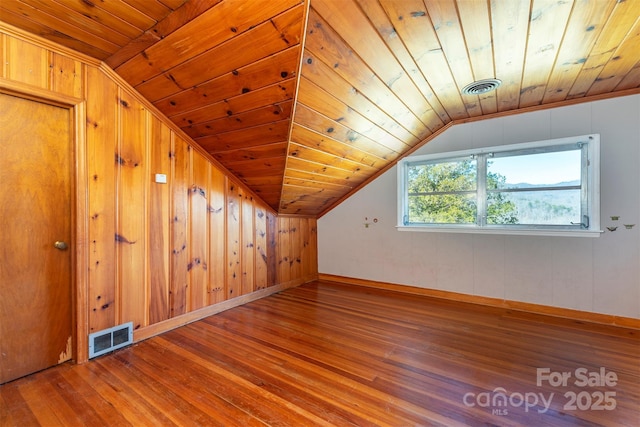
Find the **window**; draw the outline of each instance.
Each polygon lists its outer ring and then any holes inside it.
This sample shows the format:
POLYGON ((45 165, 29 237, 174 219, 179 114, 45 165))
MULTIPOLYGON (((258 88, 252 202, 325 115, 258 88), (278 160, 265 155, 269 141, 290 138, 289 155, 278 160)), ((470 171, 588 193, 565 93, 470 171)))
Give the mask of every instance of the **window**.
POLYGON ((479 232, 513 234, 580 235, 599 235, 599 134, 584 136, 423 156, 408 157, 399 163, 398 228, 425 231, 479 232))

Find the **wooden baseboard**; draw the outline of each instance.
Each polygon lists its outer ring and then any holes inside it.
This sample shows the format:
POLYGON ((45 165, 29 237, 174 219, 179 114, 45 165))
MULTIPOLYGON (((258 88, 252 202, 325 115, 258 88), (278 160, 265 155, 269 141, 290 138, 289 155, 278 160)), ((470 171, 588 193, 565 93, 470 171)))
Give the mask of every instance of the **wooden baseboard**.
POLYGON ((317 279, 317 276, 298 279, 279 284, 219 303, 209 306, 169 319, 139 329, 134 331, 134 342, 138 342, 190 323, 200 320, 204 318, 253 301, 257 300, 289 288, 295 287, 307 282, 317 279))
POLYGON ((562 308, 530 303, 507 300, 496 298, 472 295, 405 285, 401 285, 356 278, 320 273, 319 280, 331 281, 414 294, 462 302, 509 309, 532 313, 558 317, 579 321, 636 329, 640 329, 640 319, 562 308))

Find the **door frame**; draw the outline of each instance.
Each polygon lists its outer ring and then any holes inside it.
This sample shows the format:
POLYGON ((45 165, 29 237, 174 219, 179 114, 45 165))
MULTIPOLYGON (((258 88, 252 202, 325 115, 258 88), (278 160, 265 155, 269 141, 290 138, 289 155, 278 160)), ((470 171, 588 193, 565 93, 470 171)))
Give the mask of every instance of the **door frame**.
POLYGON ((0 93, 68 109, 71 113, 71 165, 71 229, 71 273, 73 356, 72 360, 79 364, 88 361, 88 246, 87 242, 89 222, 88 211, 88 184, 86 148, 86 103, 84 99, 72 97, 6 79, 0 77, 0 93))

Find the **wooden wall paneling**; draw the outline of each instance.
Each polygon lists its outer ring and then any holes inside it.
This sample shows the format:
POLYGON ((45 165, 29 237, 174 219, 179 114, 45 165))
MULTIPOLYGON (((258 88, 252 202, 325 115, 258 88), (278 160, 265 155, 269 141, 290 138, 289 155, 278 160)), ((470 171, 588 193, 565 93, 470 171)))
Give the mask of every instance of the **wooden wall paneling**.
POLYGON ((187 245, 188 231, 188 191, 190 147, 183 139, 174 134, 174 139, 171 163, 172 163, 172 174, 171 193, 172 205, 171 228, 171 267, 170 296, 170 317, 175 317, 184 314, 188 311, 187 293, 189 284, 188 268, 189 253, 187 245))
POLYGON ((6 50, 7 73, 6 75, 8 79, 38 87, 44 89, 48 88, 49 73, 48 62, 49 53, 48 50, 14 37, 7 37, 6 50))
POLYGON ((147 158, 147 122, 149 113, 137 99, 128 92, 121 89, 119 103, 121 125, 119 147, 115 159, 118 170, 117 197, 117 228, 115 236, 118 260, 118 282, 120 323, 132 321, 135 329, 148 325, 147 306, 147 250, 146 246, 147 218, 147 189, 149 185, 149 170, 147 158))
POLYGON ((259 203, 255 204, 254 218, 255 226, 255 267, 254 271, 255 277, 255 290, 259 290, 268 287, 268 252, 269 250, 267 242, 267 220, 266 209, 259 203))
POLYGON ((241 237, 242 193, 237 183, 229 179, 227 190, 227 298, 233 298, 241 295, 242 286, 241 271, 241 252, 240 247, 241 237))
POLYGON ((290 271, 291 273, 290 266, 291 259, 289 238, 290 224, 290 217, 277 217, 277 249, 278 247, 277 256, 278 270, 277 283, 287 283, 291 278, 290 271))
POLYGON ((302 217, 291 218, 289 233, 290 238, 291 270, 291 279, 298 279, 302 277, 302 264, 303 242, 302 240, 304 236, 303 231, 303 227, 306 223, 306 218, 302 217))
POLYGON ((255 201, 250 194, 245 193, 242 204, 242 233, 241 231, 242 244, 241 248, 242 252, 241 258, 242 262, 242 295, 246 295, 256 290, 255 283, 255 257, 256 253, 255 246, 255 211, 254 209, 255 201))
POLYGON ((310 255, 312 254, 311 239, 311 233, 312 227, 311 218, 303 218, 301 221, 301 256, 300 254, 301 262, 301 277, 306 278, 312 276, 312 265, 310 255))
POLYGON ((152 115, 150 125, 150 177, 154 179, 156 174, 164 174, 167 178, 167 184, 156 183, 155 179, 151 180, 149 194, 149 258, 150 270, 149 293, 149 325, 170 318, 169 296, 170 270, 170 187, 168 183, 171 182, 171 130, 158 118, 152 115))
POLYGON ((50 89, 54 92, 78 98, 82 98, 83 94, 83 66, 81 62, 68 57, 69 56, 58 54, 52 51, 50 64, 49 68, 50 72, 49 80, 50 84, 50 89))
POLYGON ((117 133, 118 86, 96 67, 86 66, 86 72, 86 135, 88 176, 89 244, 88 248, 89 252, 89 289, 88 293, 89 305, 89 332, 95 332, 115 325, 115 243, 115 202, 116 198, 114 153, 116 153, 117 133))
POLYGON ((6 66, 9 61, 8 56, 5 56, 6 50, 5 44, 8 38, 4 33, 0 32, 0 78, 6 78, 6 66))
POLYGON ((266 261, 267 267, 267 285, 268 287, 276 285, 278 283, 278 239, 279 235, 278 230, 278 217, 273 213, 267 210, 266 217, 266 225, 267 251, 266 255, 267 257, 266 261))
POLYGON ((189 272, 190 282, 190 289, 189 293, 190 301, 189 311, 195 310, 208 305, 208 276, 209 254, 208 245, 209 239, 208 202, 207 198, 209 191, 210 162, 201 154, 191 149, 191 166, 190 170, 191 176, 189 191, 190 224, 189 229, 189 260, 187 268, 189 272))
MULTIPOLYGON (((73 235, 73 243, 75 250, 72 256, 72 268, 75 270, 72 277, 74 292, 72 299, 72 307, 74 311, 73 324, 74 329, 73 344, 73 357, 76 362, 82 363, 88 360, 88 331, 89 251, 89 215, 87 199, 89 182, 87 165, 86 122, 86 103, 84 96, 80 96, 73 109, 74 119, 74 152, 75 156, 74 163, 74 196, 72 200, 72 225, 75 229, 73 235)), ((86 87, 84 70, 80 77, 82 81, 81 87, 86 87)))
MULTIPOLYGON (((87 277, 87 332, 95 332, 126 321, 133 321, 136 328, 162 330, 162 323, 205 307, 268 287, 301 280, 305 242, 289 238, 291 227, 300 228, 300 220, 290 216, 281 224, 277 215, 230 176, 216 167, 206 154, 181 137, 177 130, 161 116, 155 116, 154 108, 128 89, 127 85, 99 65, 54 49, 50 51, 18 38, 0 34, 1 73, 11 81, 34 90, 87 101, 82 107, 87 116, 81 118, 78 133, 85 134, 86 149, 78 152, 86 157, 86 183, 79 186, 87 190, 87 277), (168 184, 155 183, 155 173, 167 175, 168 184), (279 242, 279 230, 283 230, 283 242, 279 242), (280 256, 285 260, 280 268, 280 256)), ((86 336, 79 339, 86 348, 86 336)))
POLYGON ((310 273, 314 278, 318 278, 318 240, 317 219, 313 218, 309 219, 310 223, 310 238, 308 248, 308 253, 310 269, 311 269, 310 273))
POLYGON ((210 304, 221 302, 227 299, 226 281, 226 231, 227 205, 226 198, 227 180, 226 176, 216 167, 212 167, 210 179, 208 212, 209 210, 209 244, 210 250, 208 272, 209 270, 209 300, 210 304))

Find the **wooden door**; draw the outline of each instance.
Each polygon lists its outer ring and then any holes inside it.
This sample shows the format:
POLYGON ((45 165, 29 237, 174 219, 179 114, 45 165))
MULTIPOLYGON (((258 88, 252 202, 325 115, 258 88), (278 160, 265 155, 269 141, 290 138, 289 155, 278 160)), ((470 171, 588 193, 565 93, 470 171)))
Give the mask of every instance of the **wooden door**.
POLYGON ((4 94, 0 95, 0 384, 71 359, 72 353, 72 292, 71 267, 71 110, 4 94))

